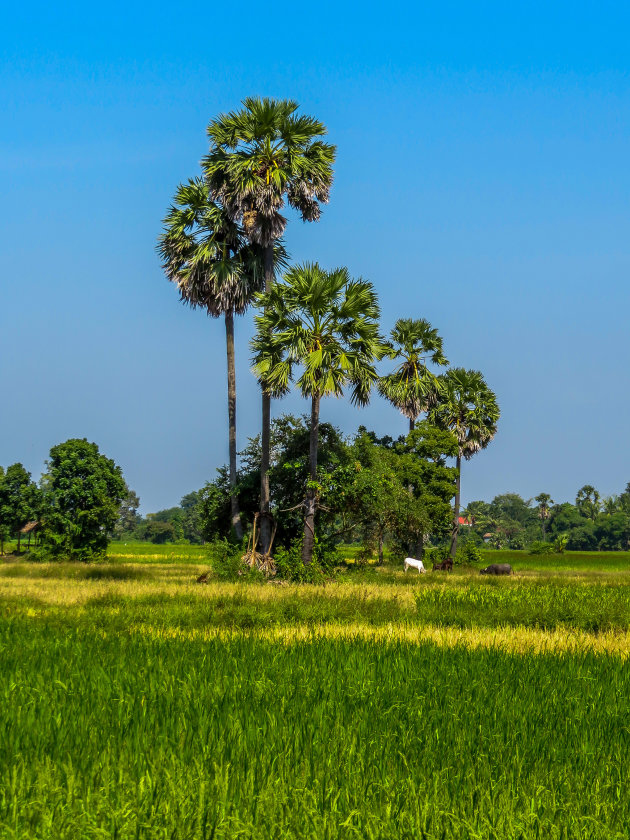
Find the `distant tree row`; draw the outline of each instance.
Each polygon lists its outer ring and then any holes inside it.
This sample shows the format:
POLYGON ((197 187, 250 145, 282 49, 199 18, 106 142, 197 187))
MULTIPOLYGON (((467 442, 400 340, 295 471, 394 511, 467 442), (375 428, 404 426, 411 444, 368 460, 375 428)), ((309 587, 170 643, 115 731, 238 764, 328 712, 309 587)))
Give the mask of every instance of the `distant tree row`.
POLYGON ((479 501, 471 502, 464 512, 465 518, 470 524, 461 528, 465 539, 471 539, 478 543, 486 542, 496 547, 527 548, 538 541, 552 542, 564 536, 564 545, 570 550, 630 550, 630 482, 625 490, 618 495, 602 497, 592 485, 586 485, 577 492, 575 503, 567 502, 556 504, 548 493, 541 493, 533 499, 525 500, 518 494, 510 493, 499 495, 490 502, 479 501))

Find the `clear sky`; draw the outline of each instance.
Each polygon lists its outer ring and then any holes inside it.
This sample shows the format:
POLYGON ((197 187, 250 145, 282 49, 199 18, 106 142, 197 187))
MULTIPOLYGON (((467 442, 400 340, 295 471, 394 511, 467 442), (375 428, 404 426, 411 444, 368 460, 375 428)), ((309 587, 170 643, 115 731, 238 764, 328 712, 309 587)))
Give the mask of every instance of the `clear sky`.
MULTIPOLYGON (((38 477, 51 446, 70 437, 87 437, 121 465, 145 512, 176 504, 183 494, 200 487, 227 458, 224 325, 183 307, 161 271, 154 244, 176 185, 198 172, 208 120, 250 95, 292 97, 329 127, 329 139, 338 145, 335 186, 320 223, 306 225, 292 218, 285 237, 292 258, 348 267, 377 286, 386 331, 399 316, 426 317, 441 331, 451 364, 480 369, 498 396, 503 415, 495 442, 463 468, 464 501, 512 491, 529 497, 545 490, 557 501, 574 498, 577 488, 591 482, 604 494, 620 492, 630 480, 629 292, 630 132, 629 5, 619 2, 275 3, 111 3, 11 4, 2 11, 0 83, 0 465, 21 461, 38 477)), ((351 433, 361 422, 381 434, 401 434, 407 422, 376 395, 368 409, 356 410, 346 400, 325 400, 321 415, 351 433)), ((259 429, 259 398, 249 367, 250 313, 237 322, 239 447, 259 429)), ((307 404, 293 396, 275 405, 275 411, 305 412, 307 404)))

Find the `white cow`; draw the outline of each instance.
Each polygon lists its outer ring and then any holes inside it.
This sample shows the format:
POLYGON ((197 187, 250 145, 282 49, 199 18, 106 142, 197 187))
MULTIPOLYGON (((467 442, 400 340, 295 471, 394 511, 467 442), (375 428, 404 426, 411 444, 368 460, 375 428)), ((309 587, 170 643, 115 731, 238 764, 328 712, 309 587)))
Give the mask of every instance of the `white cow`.
POLYGON ((414 558, 407 557, 404 561, 404 572, 406 573, 408 569, 413 568, 417 569, 419 574, 427 572, 422 561, 414 558))

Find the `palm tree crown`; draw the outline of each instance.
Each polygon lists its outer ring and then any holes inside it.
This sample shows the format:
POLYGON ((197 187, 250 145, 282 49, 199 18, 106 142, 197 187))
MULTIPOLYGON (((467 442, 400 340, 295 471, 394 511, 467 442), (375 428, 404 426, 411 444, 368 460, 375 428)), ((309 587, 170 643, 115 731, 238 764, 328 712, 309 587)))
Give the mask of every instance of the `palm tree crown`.
POLYGON ((496 434, 500 411, 494 392, 490 389, 479 371, 453 368, 440 377, 442 390, 442 394, 438 403, 431 411, 431 418, 441 427, 450 429, 456 434, 460 456, 468 460, 479 451, 487 447, 496 434))
POLYGON ((434 406, 438 399, 440 388, 440 379, 427 368, 426 363, 428 357, 433 364, 442 366, 449 364, 443 352, 442 340, 435 328, 425 319, 399 319, 391 332, 393 346, 391 356, 395 359, 401 358, 402 362, 394 372, 381 378, 378 384, 379 393, 392 403, 410 422, 411 431, 419 415, 434 406))
POLYGON ((214 194, 222 201, 232 218, 240 218, 249 240, 264 246, 283 235, 287 219, 281 214, 285 201, 299 212, 304 221, 317 221, 320 216, 320 203, 328 203, 333 177, 332 167, 335 157, 336 147, 319 139, 327 134, 324 124, 309 116, 297 115, 298 104, 294 101, 250 97, 243 101, 241 110, 219 116, 209 124, 207 132, 211 147, 203 162, 205 176, 214 194))
POLYGON ((296 383, 304 396, 341 396, 345 385, 351 385, 351 401, 362 406, 368 402, 371 388, 377 378, 375 362, 383 356, 386 350, 378 331, 379 309, 375 292, 371 284, 362 280, 352 280, 346 267, 327 272, 314 263, 290 268, 282 282, 275 283, 269 293, 257 295, 261 313, 255 319, 258 330, 252 344, 254 352, 254 370, 267 389, 275 396, 281 396, 288 390, 296 365, 303 369, 296 383))
POLYGON ((241 315, 251 302, 255 293, 263 287, 262 253, 249 246, 241 228, 228 215, 223 207, 211 198, 209 187, 200 177, 178 186, 173 204, 164 220, 165 231, 158 239, 158 249, 166 275, 177 287, 182 300, 192 306, 205 308, 210 316, 216 317, 228 311, 241 315))

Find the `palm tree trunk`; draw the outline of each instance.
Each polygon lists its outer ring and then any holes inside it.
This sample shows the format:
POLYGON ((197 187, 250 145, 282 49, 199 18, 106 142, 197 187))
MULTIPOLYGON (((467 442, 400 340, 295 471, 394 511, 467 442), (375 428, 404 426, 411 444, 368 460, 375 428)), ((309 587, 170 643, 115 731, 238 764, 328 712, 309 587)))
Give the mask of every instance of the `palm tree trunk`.
MULTIPOLYGON (((270 433, 271 399, 270 394, 263 389, 262 394, 261 462, 260 518, 260 531, 261 551, 264 555, 269 551, 271 536, 270 496, 269 476, 270 458, 270 433)), ((273 241, 265 247, 264 257, 265 291, 270 292, 273 279, 273 241)))
POLYGON ((415 427, 415 423, 414 419, 410 418, 409 419, 409 432, 411 432, 413 431, 415 427))
MULTIPOLYGON (((314 544, 314 526, 316 503, 316 490, 310 486, 306 493, 304 530, 302 552, 302 562, 306 565, 311 564, 314 544)), ((312 399, 309 458, 310 470, 310 478, 313 483, 317 477, 317 465, 319 422, 320 395, 313 395, 312 399)))
POLYGON ((236 537, 240 541, 243 535, 238 499, 236 492, 237 475, 236 462, 237 455, 236 436, 236 387, 235 364, 234 333, 234 319, 232 311, 225 311, 225 317, 227 361, 228 399, 229 434, 229 478, 231 513, 231 525, 236 537))
POLYGON ((449 555, 451 560, 455 561, 458 534, 459 530, 460 497, 461 479, 461 454, 458 454, 456 464, 457 472, 453 526, 449 555))

